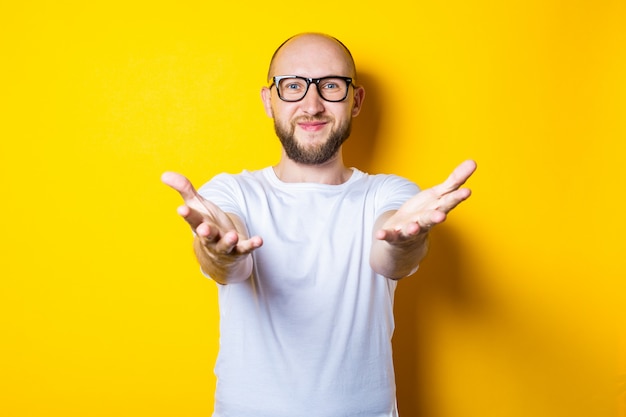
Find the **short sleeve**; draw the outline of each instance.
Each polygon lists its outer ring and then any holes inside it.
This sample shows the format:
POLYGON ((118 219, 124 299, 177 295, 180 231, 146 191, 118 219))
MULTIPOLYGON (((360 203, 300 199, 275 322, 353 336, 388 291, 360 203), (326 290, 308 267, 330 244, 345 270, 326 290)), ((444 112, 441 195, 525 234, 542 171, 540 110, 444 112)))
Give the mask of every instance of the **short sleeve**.
POLYGON ((233 175, 227 174, 218 174, 200 188, 198 192, 201 196, 216 205, 225 212, 234 214, 241 218, 244 218, 242 207, 244 207, 244 199, 240 184, 236 180, 233 175))
POLYGON ((394 175, 381 176, 382 181, 377 190, 376 197, 376 217, 378 217, 385 212, 398 209, 408 200, 420 191, 419 187, 414 183, 402 177, 394 175))

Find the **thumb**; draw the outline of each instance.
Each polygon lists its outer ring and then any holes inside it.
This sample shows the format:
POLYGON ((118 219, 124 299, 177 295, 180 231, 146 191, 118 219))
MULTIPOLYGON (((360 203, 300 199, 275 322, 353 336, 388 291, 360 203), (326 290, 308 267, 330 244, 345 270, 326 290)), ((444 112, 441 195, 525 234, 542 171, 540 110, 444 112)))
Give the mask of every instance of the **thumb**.
POLYGON ((164 184, 169 186, 175 190, 178 191, 182 198, 186 201, 190 200, 197 196, 197 192, 190 181, 186 177, 181 174, 174 172, 164 172, 161 176, 161 180, 164 184))

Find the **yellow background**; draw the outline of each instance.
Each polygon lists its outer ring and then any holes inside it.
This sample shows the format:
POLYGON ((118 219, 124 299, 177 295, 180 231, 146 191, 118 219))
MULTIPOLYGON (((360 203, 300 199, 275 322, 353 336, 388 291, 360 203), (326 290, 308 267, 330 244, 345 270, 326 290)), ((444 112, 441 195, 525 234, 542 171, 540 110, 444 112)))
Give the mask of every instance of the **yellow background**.
POLYGON ((0 332, 0 416, 210 416, 215 382, 212 369, 218 346, 216 285, 200 276, 191 251, 189 230, 175 213, 180 198, 158 181, 162 170, 183 171, 197 186, 216 174, 264 167, 277 161, 279 146, 259 98, 271 52, 287 37, 302 31, 324 31, 339 37, 351 48, 368 94, 346 150, 346 161, 368 171, 398 173, 425 187, 438 183, 464 158, 476 158, 480 168, 470 182, 475 195, 433 234, 432 251, 419 273, 398 285, 396 351, 399 406, 403 417, 617 416, 618 403, 626 401, 617 384, 626 372, 624 317, 624 172, 626 129, 626 4, 622 1, 429 1, 209 2, 113 2, 13 1, 0 5, 0 182, 1 189, 0 332))

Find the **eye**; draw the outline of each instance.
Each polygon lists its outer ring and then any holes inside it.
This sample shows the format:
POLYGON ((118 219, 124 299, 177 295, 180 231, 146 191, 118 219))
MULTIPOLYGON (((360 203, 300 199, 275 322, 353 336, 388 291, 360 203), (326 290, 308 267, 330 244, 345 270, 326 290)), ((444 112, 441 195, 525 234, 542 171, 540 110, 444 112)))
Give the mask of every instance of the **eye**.
POLYGON ((302 80, 293 78, 286 78, 280 81, 280 86, 281 90, 287 93, 287 92, 291 93, 300 91, 306 88, 306 82, 302 80))

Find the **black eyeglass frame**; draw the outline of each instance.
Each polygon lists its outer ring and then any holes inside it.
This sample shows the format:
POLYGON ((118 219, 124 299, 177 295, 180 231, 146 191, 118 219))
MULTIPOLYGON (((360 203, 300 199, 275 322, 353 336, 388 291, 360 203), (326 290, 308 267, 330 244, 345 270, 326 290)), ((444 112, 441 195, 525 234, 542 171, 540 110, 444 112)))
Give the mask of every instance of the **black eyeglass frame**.
POLYGON ((318 95, 324 100, 328 102, 343 102, 348 96, 350 86, 354 86, 352 77, 348 77, 331 75, 319 78, 310 78, 294 75, 284 75, 280 76, 276 76, 272 77, 272 82, 269 87, 276 86, 278 95, 281 100, 287 102, 297 102, 302 100, 305 98, 311 84, 315 84, 317 89, 318 95), (306 90, 300 99, 294 100, 288 100, 282 97, 278 84, 280 81, 289 78, 293 78, 303 80, 307 83, 306 90), (324 97, 320 90, 319 84, 321 81, 330 78, 340 79, 346 82, 347 86, 345 95, 342 99, 336 100, 331 100, 324 97))

